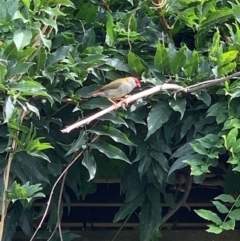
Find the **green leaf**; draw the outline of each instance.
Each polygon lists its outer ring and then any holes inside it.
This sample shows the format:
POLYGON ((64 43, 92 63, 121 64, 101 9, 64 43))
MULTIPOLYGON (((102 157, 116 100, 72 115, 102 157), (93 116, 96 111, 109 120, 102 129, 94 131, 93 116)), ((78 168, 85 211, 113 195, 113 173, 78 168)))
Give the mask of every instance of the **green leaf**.
POLYGON ((126 162, 131 164, 131 162, 130 161, 122 150, 112 145, 105 142, 100 141, 96 141, 88 145, 95 149, 104 154, 109 158, 112 159, 117 159, 122 160, 126 162))
POLYGON ((82 19, 86 20, 87 23, 92 23, 94 20, 98 10, 98 5, 96 4, 92 4, 89 2, 81 2, 81 7, 79 9, 78 14, 77 12, 76 16, 78 19, 82 19))
POLYGON ((158 227, 159 223, 159 217, 158 213, 156 214, 157 216, 156 218, 153 214, 153 212, 151 202, 147 200, 146 199, 142 205, 140 215, 139 214, 140 224, 141 233, 140 240, 143 241, 147 241, 151 240, 152 236, 154 232, 158 227))
POLYGON ((20 51, 22 49, 30 43, 32 38, 32 32, 30 30, 26 29, 20 29, 16 31, 15 31, 13 36, 13 40, 15 44, 18 51, 20 51))
POLYGON ((86 48, 94 45, 95 43, 95 41, 96 37, 95 32, 93 27, 91 28, 86 31, 82 40, 83 47, 86 48))
POLYGON ((168 172, 169 171, 169 167, 168 160, 163 154, 157 151, 153 150, 150 151, 150 156, 153 158, 160 164, 164 171, 168 172))
POLYGON ((42 9, 41 10, 51 16, 65 16, 67 15, 63 13, 63 11, 62 13, 58 7, 53 8, 49 7, 46 7, 42 9))
POLYGON ((168 121, 172 113, 172 111, 168 104, 165 102, 159 101, 151 110, 149 114, 147 119, 148 133, 146 139, 147 139, 155 132, 165 123, 168 121))
POLYGON ((105 120, 109 121, 116 125, 123 125, 127 127, 128 127, 128 126, 124 119, 120 117, 120 116, 115 113, 117 112, 111 112, 113 113, 108 113, 98 119, 105 121, 103 120, 105 120))
POLYGON ((192 93, 192 95, 195 95, 198 99, 203 101, 203 102, 206 106, 210 106, 211 102, 211 95, 207 92, 203 90, 203 91, 198 92, 196 93, 192 93))
POLYGON ((212 201, 212 202, 218 210, 220 213, 228 213, 229 211, 227 207, 220 202, 218 201, 212 201))
POLYGON ((113 222, 117 222, 127 217, 127 215, 128 215, 134 212, 142 203, 144 199, 144 196, 141 192, 136 198, 129 202, 125 202, 121 207, 119 211, 118 211, 114 217, 114 218, 113 222))
POLYGON ((236 141, 236 140, 238 133, 238 129, 236 128, 232 128, 234 129, 231 129, 226 138, 226 140, 225 145, 227 149, 229 149, 233 146, 236 141))
POLYGON ((207 151, 201 144, 197 143, 190 143, 191 146, 194 150, 195 151, 200 154, 202 155, 206 155, 209 153, 207 151))
POLYGON ((229 215, 228 213, 229 218, 233 219, 234 220, 239 221, 240 219, 240 208, 237 208, 229 212, 229 215))
POLYGON ((93 128, 90 129, 89 132, 94 133, 98 135, 106 135, 108 136, 116 142, 121 143, 125 145, 135 146, 135 144, 131 142, 125 134, 119 130, 114 128, 115 127, 110 127, 103 125, 99 126, 97 126, 93 128))
POLYGON ((10 68, 7 73, 6 78, 9 79, 15 76, 15 75, 24 74, 28 72, 29 68, 33 65, 35 64, 32 62, 26 62, 24 63, 18 63, 10 68))
POLYGON ((71 146, 65 156, 67 156, 75 152, 84 147, 84 148, 86 147, 87 137, 85 131, 81 130, 79 134, 78 139, 74 141, 71 145, 71 146))
POLYGON ((209 53, 211 60, 215 61, 216 62, 218 57, 222 52, 222 48, 220 46, 220 37, 221 37, 218 30, 217 30, 214 35, 213 37, 213 41, 211 46, 210 49, 210 53, 209 53))
POLYGON ((238 22, 240 23, 240 5, 239 4, 235 4, 231 2, 228 2, 232 5, 233 15, 238 22))
POLYGON ((68 55, 70 48, 69 46, 64 46, 62 47, 61 47, 57 50, 55 52, 51 53, 46 62, 46 67, 51 66, 60 61, 65 59, 68 55))
POLYGON ((223 231, 223 229, 213 224, 210 224, 206 226, 210 227, 206 230, 206 231, 210 233, 219 234, 223 231))
POLYGON ((235 220, 231 219, 223 223, 220 227, 224 230, 234 230, 235 228, 235 222, 236 224, 235 220))
POLYGON ((108 46, 112 47, 115 43, 117 38, 117 35, 115 30, 115 26, 112 15, 108 12, 107 13, 108 18, 106 26, 106 31, 107 33, 105 42, 108 46))
POLYGON ((128 55, 128 64, 130 68, 131 69, 132 69, 137 76, 141 76, 142 72, 146 69, 144 61, 138 56, 135 54, 131 52, 129 52, 128 55))
POLYGON ((35 18, 35 19, 40 21, 44 24, 43 25, 52 27, 52 29, 53 27, 55 31, 58 32, 58 27, 55 19, 53 19, 49 18, 49 19, 42 16, 40 16, 36 15, 35 18))
POLYGON ((193 76, 197 71, 199 66, 199 58, 198 53, 195 49, 191 54, 190 58, 189 59, 188 58, 184 67, 184 72, 185 76, 189 78, 193 76))
POLYGON ((172 74, 174 75, 178 74, 181 68, 185 65, 186 59, 186 48, 187 50, 186 46, 183 46, 176 54, 170 62, 170 69, 172 74))
POLYGON ((34 106, 30 104, 27 102, 26 101, 26 105, 29 110, 34 113, 35 113, 38 118, 40 118, 39 110, 34 106))
POLYGON ((211 211, 202 209, 198 209, 200 210, 194 210, 194 212, 195 212, 201 217, 204 219, 206 219, 206 220, 214 222, 217 225, 221 225, 222 223, 222 221, 217 214, 211 211))
POLYGON ((230 73, 236 69, 237 63, 235 62, 231 63, 230 63, 223 66, 219 68, 219 72, 221 75, 225 75, 230 73))
POLYGON ((170 65, 170 61, 168 53, 164 45, 159 42, 158 43, 156 51, 154 58, 154 66, 162 73, 163 73, 168 70, 170 65))
POLYGON ((181 115, 180 120, 183 118, 186 108, 186 100, 184 99, 180 99, 174 100, 176 99, 170 99, 169 102, 169 106, 175 111, 180 112, 181 115))
POLYGON ((224 53, 220 55, 218 59, 218 63, 219 67, 223 66, 230 63, 231 62, 236 59, 237 55, 238 55, 238 51, 232 50, 233 51, 229 51, 224 53))
POLYGON ((15 108, 15 103, 13 101, 11 96, 8 96, 6 99, 4 107, 4 123, 8 123, 14 112, 15 108))
POLYGON ((0 84, 6 83, 5 82, 5 77, 7 73, 7 67, 1 63, 0 64, 0 84))
POLYGON ((39 33, 39 35, 44 46, 48 48, 49 52, 50 51, 52 43, 51 40, 45 38, 45 37, 42 33, 41 29, 37 29, 39 33))
POLYGON ((139 163, 138 170, 140 178, 142 178, 142 177, 146 172, 150 165, 152 160, 151 156, 148 154, 147 154, 143 157, 142 157, 139 163))
POLYGON ((27 152, 28 154, 34 157, 35 157, 46 160, 47 161, 50 163, 51 162, 48 156, 44 153, 40 151, 35 151, 31 152, 27 152))
POLYGON ((44 91, 45 89, 45 87, 44 87, 39 83, 35 81, 23 80, 19 82, 13 82, 9 84, 10 88, 15 91, 20 91, 22 96, 44 96, 48 98, 52 98, 44 91))
POLYGON ((87 169, 89 173, 89 177, 88 181, 92 180, 95 176, 96 172, 96 164, 93 154, 87 150, 84 153, 84 157, 82 161, 82 163, 87 169))
MULTIPOLYGON (((152 215, 155 220, 158 220, 162 213, 162 206, 160 198, 160 193, 158 196, 157 194, 159 191, 159 189, 153 185, 149 184, 146 187, 146 194, 148 198, 151 203, 151 209, 152 215)), ((156 227, 158 224, 159 223, 156 223, 156 227)))

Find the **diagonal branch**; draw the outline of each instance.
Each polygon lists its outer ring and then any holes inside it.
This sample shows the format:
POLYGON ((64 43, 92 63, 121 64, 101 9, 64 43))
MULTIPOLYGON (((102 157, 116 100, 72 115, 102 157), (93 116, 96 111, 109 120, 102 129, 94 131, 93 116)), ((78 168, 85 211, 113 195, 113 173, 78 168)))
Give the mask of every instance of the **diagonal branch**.
POLYGON ((94 120, 108 113, 121 107, 124 102, 128 104, 133 102, 137 100, 138 99, 146 97, 164 90, 174 90, 177 92, 182 92, 189 93, 204 89, 221 83, 227 80, 240 76, 240 72, 237 72, 233 74, 226 77, 215 79, 204 81, 200 83, 192 85, 187 87, 183 87, 179 85, 175 84, 165 84, 156 86, 138 93, 134 95, 128 97, 123 101, 118 102, 118 103, 98 112, 95 114, 89 117, 79 121, 61 130, 64 133, 68 133, 74 129, 78 128, 84 125, 88 124, 94 120))
POLYGON ((161 226, 176 212, 179 208, 185 204, 191 190, 192 184, 192 177, 189 175, 187 182, 186 189, 181 199, 180 200, 173 209, 172 209, 164 216, 163 217, 160 223, 160 227, 161 226))

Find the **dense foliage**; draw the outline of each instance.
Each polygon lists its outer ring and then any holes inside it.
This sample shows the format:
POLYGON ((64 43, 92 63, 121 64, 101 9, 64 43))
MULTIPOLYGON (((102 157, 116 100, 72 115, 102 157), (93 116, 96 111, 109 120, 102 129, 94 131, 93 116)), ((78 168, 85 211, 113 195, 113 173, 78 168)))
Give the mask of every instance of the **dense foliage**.
MULTIPOLYGON (((124 219, 141 206, 139 218, 141 234, 141 240, 147 241, 157 236, 162 224, 166 219, 162 214, 161 202, 168 202, 174 210, 176 202, 174 195, 166 191, 166 187, 176 183, 176 172, 183 169, 186 177, 183 184, 188 194, 192 183, 202 183, 209 172, 220 172, 225 178, 225 190, 213 203, 224 217, 207 210, 197 210, 198 215, 211 221, 208 231, 216 233, 232 229, 240 218, 239 197, 230 195, 239 190, 240 152, 240 131, 239 78, 230 79, 219 85, 189 94, 177 93, 175 97, 169 92, 162 92, 137 101, 126 109, 119 109, 107 114, 85 126, 68 133, 62 133, 61 129, 110 105, 109 101, 101 97, 89 98, 89 92, 119 77, 136 76, 143 80, 142 90, 164 83, 175 83, 184 87, 207 80, 226 76, 239 70, 240 28, 240 6, 238 1, 202 0, 168 0, 164 1, 106 0, 99 1, 93 0, 72 1, 68 0, 1 0, 0 5, 0 83, 1 121, 0 132, 1 214, 0 239, 6 241, 11 240, 18 224, 30 238, 34 229, 33 220, 43 215, 34 210, 32 205, 35 200, 49 195, 56 180, 66 167, 70 165, 62 182, 65 186, 62 191, 63 195, 59 197, 59 192, 53 192, 48 227, 54 228, 57 221, 58 199, 71 203, 70 198, 65 188, 70 188, 79 199, 96 190, 94 178, 113 178, 122 176, 121 190, 125 195, 125 202, 114 218, 115 222, 124 219), (233 204, 230 210, 225 203, 233 204)), ((71 234, 65 233, 65 240, 70 240, 71 234)))

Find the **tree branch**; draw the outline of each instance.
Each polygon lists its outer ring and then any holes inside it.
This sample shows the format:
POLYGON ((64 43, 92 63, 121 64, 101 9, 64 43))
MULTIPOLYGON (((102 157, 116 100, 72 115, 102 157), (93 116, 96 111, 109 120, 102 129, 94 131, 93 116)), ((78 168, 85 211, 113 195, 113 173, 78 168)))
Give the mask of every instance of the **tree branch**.
POLYGON ((138 93, 134 95, 128 97, 123 101, 118 102, 116 105, 113 105, 89 117, 75 123, 61 130, 62 133, 68 133, 74 129, 78 128, 84 125, 88 124, 94 120, 108 113, 121 107, 122 107, 123 103, 124 103, 128 104, 137 100, 138 99, 143 98, 161 91, 164 90, 176 90, 176 94, 178 92, 182 92, 189 93, 193 92, 213 86, 221 83, 232 78, 240 76, 240 72, 237 72, 233 74, 226 77, 215 79, 204 81, 200 83, 196 84, 186 87, 185 88, 179 85, 175 84, 165 84, 156 86, 138 93))
POLYGON ((33 241, 39 229, 40 229, 45 218, 46 217, 49 210, 50 205, 54 191, 57 185, 63 176, 65 179, 65 174, 69 169, 78 159, 82 154, 84 151, 83 149, 68 165, 61 174, 55 182, 51 190, 47 204, 47 205, 42 218, 38 226, 32 236, 30 240, 31 241, 33 241))
POLYGON ((160 223, 160 226, 164 224, 179 208, 185 204, 190 192, 192 185, 192 178, 189 173, 189 177, 187 182, 186 189, 181 199, 180 200, 173 209, 170 210, 162 219, 160 223))

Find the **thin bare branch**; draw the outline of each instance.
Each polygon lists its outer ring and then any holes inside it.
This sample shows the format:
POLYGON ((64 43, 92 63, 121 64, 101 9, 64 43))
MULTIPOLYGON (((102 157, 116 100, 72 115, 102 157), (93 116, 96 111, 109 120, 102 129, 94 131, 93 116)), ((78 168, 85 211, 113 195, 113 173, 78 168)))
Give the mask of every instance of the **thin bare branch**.
POLYGON ((160 226, 164 224, 180 207, 186 204, 186 201, 189 195, 192 185, 192 178, 189 173, 189 177, 188 180, 186 184, 186 189, 181 199, 180 200, 173 209, 172 209, 164 216, 163 217, 160 223, 160 226))
POLYGON ((46 209, 40 222, 37 228, 31 238, 30 241, 33 241, 38 231, 41 227, 43 222, 47 215, 50 205, 53 194, 56 187, 58 183, 68 170, 76 161, 82 154, 84 151, 85 150, 81 151, 65 169, 58 178, 55 182, 50 193, 49 199, 48 200, 46 209))
MULTIPOLYGON (((6 192, 5 192, 9 187, 9 183, 11 167, 12 161, 15 155, 15 151, 17 150, 18 146, 16 140, 13 140, 11 146, 11 150, 12 150, 9 154, 8 158, 7 165, 4 171, 4 178, 3 180, 4 184, 4 188, 2 198, 1 196, 2 202, 1 212, 0 229, 0 240, 2 239, 3 235, 5 220, 9 203, 9 202, 6 198, 6 192)), ((20 122, 21 124, 28 113, 28 111, 23 110, 20 117, 20 122)), ((18 138, 19 132, 17 130, 16 135, 18 138)))
POLYGON ((121 101, 115 105, 113 105, 89 117, 75 123, 61 130, 62 133, 68 133, 74 129, 78 128, 84 125, 88 124, 94 120, 106 114, 123 106, 123 102, 128 104, 133 102, 137 100, 138 99, 143 98, 161 91, 164 90, 174 90, 176 91, 175 95, 178 92, 182 92, 189 93, 193 92, 213 86, 221 83, 227 80, 240 76, 240 72, 237 72, 233 74, 226 77, 215 79, 204 81, 200 83, 190 86, 184 88, 184 87, 174 84, 165 84, 156 86, 138 93, 134 95, 128 97, 123 101, 121 101))
POLYGON ((127 103, 128 104, 137 100, 138 99, 151 95, 158 92, 162 90, 171 90, 169 89, 178 90, 182 89, 184 88, 180 86, 175 84, 162 84, 164 85, 159 85, 152 88, 138 93, 134 95, 128 97, 123 101, 118 102, 116 105, 113 105, 97 113, 74 124, 69 126, 61 131, 64 133, 68 133, 74 129, 78 128, 86 124, 88 124, 94 120, 108 113, 121 107, 122 107, 123 103, 127 103))
POLYGON ((57 217, 57 221, 54 229, 52 232, 51 236, 49 237, 47 241, 50 241, 55 233, 56 233, 57 229, 59 229, 59 233, 60 241, 63 241, 62 233, 61 228, 61 214, 60 216, 61 208, 61 203, 63 191, 64 186, 66 177, 67 176, 67 172, 65 172, 65 173, 62 180, 59 196, 58 203, 57 217))

